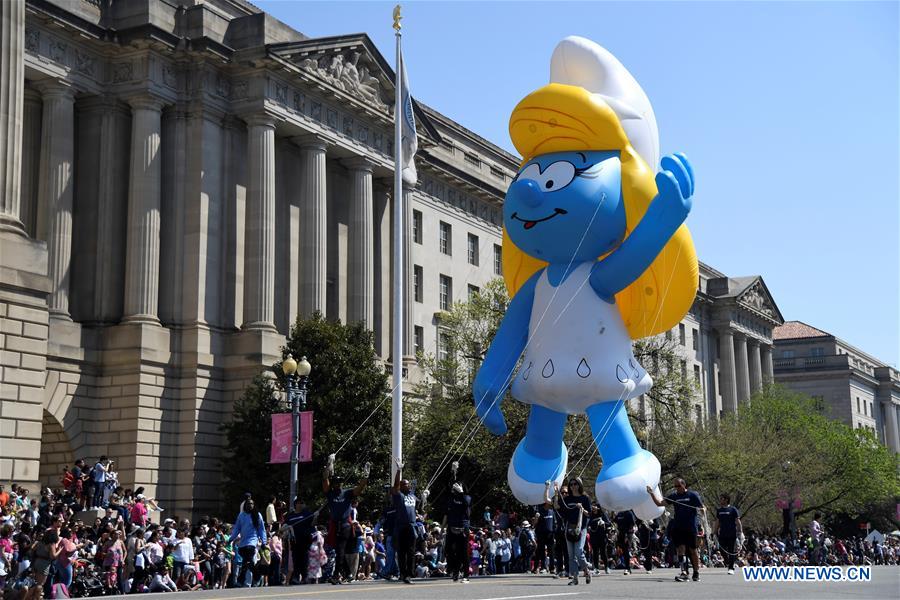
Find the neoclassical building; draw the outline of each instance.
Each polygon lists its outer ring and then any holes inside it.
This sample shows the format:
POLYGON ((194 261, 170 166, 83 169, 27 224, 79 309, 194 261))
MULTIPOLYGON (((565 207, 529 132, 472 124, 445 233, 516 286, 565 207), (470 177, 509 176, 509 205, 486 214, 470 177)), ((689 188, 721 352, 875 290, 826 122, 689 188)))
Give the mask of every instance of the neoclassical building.
MULTIPOLYGON (((404 195, 406 256, 404 274, 391 272, 391 214, 399 205, 392 196, 394 73, 365 34, 311 39, 242 0, 8 0, 0 6, 0 482, 57 482, 60 469, 78 457, 113 456, 123 485, 142 486, 178 513, 213 511, 218 505, 223 439, 218 429, 251 376, 276 360, 294 317, 319 311, 328 318, 363 322, 375 332, 376 350, 387 364, 398 358, 414 366, 413 350, 440 353, 440 312, 500 274, 501 203, 518 159, 428 106, 417 105, 419 184, 404 195), (390 282, 401 275, 407 300, 402 329, 410 356, 391 357, 390 282)), ((732 278, 703 265, 696 305, 673 334, 684 348, 684 365, 702 382, 697 417, 708 418, 733 409, 771 376, 772 327, 784 321, 760 277, 732 278)))

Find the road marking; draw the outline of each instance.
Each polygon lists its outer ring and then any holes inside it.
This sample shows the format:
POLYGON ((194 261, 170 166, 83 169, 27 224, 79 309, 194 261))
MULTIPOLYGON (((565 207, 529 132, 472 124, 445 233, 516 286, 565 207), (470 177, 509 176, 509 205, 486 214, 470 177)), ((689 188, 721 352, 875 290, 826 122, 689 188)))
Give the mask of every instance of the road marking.
POLYGON ((547 594, 533 595, 517 596, 501 597, 491 598, 477 599, 480 600, 514 600, 536 598, 541 598, 556 597, 578 595, 582 594, 582 592, 571 592, 567 593, 559 593, 547 594))

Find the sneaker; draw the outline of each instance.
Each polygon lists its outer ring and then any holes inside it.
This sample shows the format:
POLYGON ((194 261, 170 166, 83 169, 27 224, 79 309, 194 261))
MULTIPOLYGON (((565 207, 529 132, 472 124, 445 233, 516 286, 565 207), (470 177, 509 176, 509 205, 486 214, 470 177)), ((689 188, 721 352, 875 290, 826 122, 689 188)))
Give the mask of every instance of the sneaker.
POLYGON ((606 566, 604 570, 605 574, 610 574, 610 570, 608 566, 606 566))
POLYGON ((592 575, 590 571, 588 571, 585 578, 586 584, 590 584, 592 580, 592 575))
POLYGON ((579 583, 577 576, 575 577, 573 577, 568 583, 568 585, 578 585, 579 583))
POLYGON ((675 577, 675 581, 681 582, 685 582, 688 578, 686 573, 683 572, 681 573, 675 577))
POLYGON ((653 573, 653 571, 651 568, 650 570, 646 570, 646 572, 648 575, 653 573))
POLYGON ((623 575, 631 575, 632 573, 630 569, 626 569, 623 573, 623 575))
POLYGON ((462 583, 469 583, 469 578, 467 577, 463 577, 462 579, 462 583))
POLYGON ((407 577, 402 580, 404 584, 412 584, 413 582, 407 577))
POLYGON ((452 578, 452 579, 454 582, 458 582, 459 578, 458 574, 454 574, 452 578))
POLYGON ((695 571, 693 572, 692 581, 696 582, 700 580, 700 576, 698 571, 695 571))
POLYGON ((733 575, 734 573, 734 569, 732 568, 733 569, 729 569, 727 573, 730 575, 733 575))

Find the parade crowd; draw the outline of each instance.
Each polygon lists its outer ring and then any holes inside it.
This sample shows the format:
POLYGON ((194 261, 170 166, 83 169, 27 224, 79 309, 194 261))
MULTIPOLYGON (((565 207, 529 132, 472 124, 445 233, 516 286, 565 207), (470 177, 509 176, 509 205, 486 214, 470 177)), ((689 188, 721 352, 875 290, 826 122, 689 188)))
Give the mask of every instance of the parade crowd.
POLYGON ((673 493, 653 501, 672 510, 666 524, 639 521, 631 511, 609 513, 590 500, 577 477, 557 487, 547 481, 543 503, 519 513, 486 507, 479 516, 472 513, 472 502, 458 478, 455 462, 450 488, 436 497, 446 515, 440 523, 428 518, 428 492, 419 497, 402 474, 401 463, 382 507, 369 508, 365 519, 358 503, 368 484, 366 477, 350 488, 328 468, 321 479, 327 503, 315 509, 297 499, 292 507, 275 497, 258 499, 246 494, 231 524, 209 516, 195 522, 169 515, 141 489, 124 489, 117 485, 114 464, 103 456, 88 470, 82 460, 64 471, 57 491, 46 488, 36 494, 13 483, 9 492, 0 484, 0 586, 6 599, 53 598, 259 586, 329 583, 334 585, 376 579, 412 584, 414 579, 445 577, 465 583, 469 578, 510 573, 529 573, 568 579, 569 586, 590 582, 595 574, 653 572, 656 568, 679 567, 676 580, 699 579, 700 568, 734 569, 747 565, 838 565, 899 564, 900 540, 888 538, 883 542, 835 538, 823 529, 818 512, 804 532, 784 531, 781 537, 764 537, 742 529, 739 512, 725 495, 708 517, 699 495, 679 479, 673 493), (93 507, 103 514, 85 523, 79 515, 93 507))

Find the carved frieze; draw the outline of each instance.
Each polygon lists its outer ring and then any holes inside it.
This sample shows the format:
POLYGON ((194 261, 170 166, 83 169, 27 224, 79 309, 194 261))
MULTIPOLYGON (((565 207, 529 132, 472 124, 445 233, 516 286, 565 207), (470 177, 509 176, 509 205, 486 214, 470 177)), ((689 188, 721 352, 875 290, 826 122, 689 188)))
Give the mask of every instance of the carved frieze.
POLYGON ((306 99, 304 94, 295 90, 293 93, 293 109, 297 112, 303 114, 305 113, 306 105, 306 99))
POLYGON ((351 138, 353 137, 354 119, 348 115, 344 115, 343 120, 343 134, 351 138))
POLYGON ((337 130, 338 126, 338 114, 336 110, 330 107, 326 109, 326 125, 332 129, 337 130))
POLYGON ((113 83, 122 83, 130 81, 134 78, 134 67, 131 61, 127 62, 115 63, 112 68, 112 79, 113 83))
POLYGON ((249 84, 247 80, 239 80, 234 82, 232 86, 232 92, 231 97, 234 99, 244 99, 248 97, 249 89, 249 84))
POLYGON ((79 73, 92 77, 94 76, 95 70, 95 59, 90 55, 76 48, 73 53, 74 59, 74 70, 79 73))
POLYGON ((67 43, 55 39, 51 39, 49 45, 49 57, 54 61, 60 63, 65 63, 65 59, 67 47, 67 43))
POLYGON ((761 283, 757 281, 740 297, 740 301, 744 304, 763 314, 770 317, 775 318, 775 313, 762 287, 761 283))
POLYGON ((276 102, 282 105, 287 105, 288 91, 287 85, 279 82, 275 82, 274 86, 275 92, 275 98, 276 102))
POLYGON ((162 80, 165 85, 173 89, 177 89, 177 75, 176 66, 166 62, 162 66, 162 80))
POLYGON ((39 52, 40 42, 40 32, 36 29, 30 27, 26 27, 25 32, 25 48, 30 51, 35 52, 39 52))
POLYGON ((383 99, 386 95, 381 81, 376 75, 379 71, 370 58, 357 51, 338 52, 303 58, 296 64, 304 71, 357 98, 381 111, 390 113, 390 105, 383 99))

